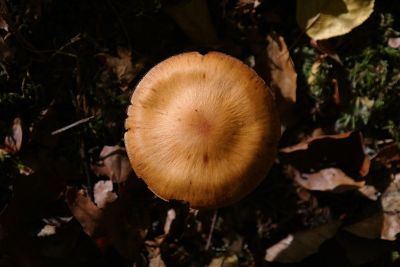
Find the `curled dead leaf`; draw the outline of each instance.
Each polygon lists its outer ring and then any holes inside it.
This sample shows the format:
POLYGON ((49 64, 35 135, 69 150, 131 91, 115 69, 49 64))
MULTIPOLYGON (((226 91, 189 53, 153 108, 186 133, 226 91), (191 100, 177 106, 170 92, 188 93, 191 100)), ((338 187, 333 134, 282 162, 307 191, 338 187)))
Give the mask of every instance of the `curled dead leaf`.
POLYGON ((364 22, 369 17, 373 11, 374 5, 374 0, 297 0, 297 11, 296 16, 298 25, 312 38, 316 40, 326 39, 337 36, 343 35, 347 33, 364 22))
POLYGON ((384 213, 383 218, 383 224, 381 234, 381 238, 385 240, 389 240, 392 241, 396 240, 396 236, 400 233, 400 214, 395 213, 393 214, 388 213, 384 213))
POLYGON ((126 150, 119 146, 104 146, 100 154, 100 161, 95 164, 92 164, 91 167, 94 173, 99 176, 106 176, 110 178, 112 182, 119 183, 126 181, 128 177, 133 171, 131 167, 130 163, 126 154, 126 150))
POLYGON ((314 173, 301 173, 297 171, 295 177, 294 176, 295 181, 305 188, 310 190, 327 191, 333 190, 339 187, 343 190, 349 188, 360 188, 365 185, 365 181, 356 181, 350 177, 345 174, 342 170, 335 168, 326 168, 328 169, 323 169, 318 172, 314 173))
POLYGON ((290 246, 294 239, 293 235, 288 235, 288 236, 280 241, 276 244, 270 247, 266 250, 266 254, 265 259, 266 261, 273 262, 278 256, 281 252, 285 250, 290 246))
POLYGON ((170 232, 171 226, 173 222, 176 218, 176 213, 174 209, 169 209, 167 213, 167 214, 164 226, 164 234, 166 234, 166 235, 170 232))
POLYGON ((302 173, 312 173, 325 168, 333 167, 338 168, 350 176, 363 176, 367 175, 369 171, 370 161, 369 157, 364 152, 364 147, 363 138, 360 132, 351 132, 342 134, 320 136, 312 138, 306 141, 293 146, 284 148, 280 150, 280 160, 284 163, 292 165, 302 173))
POLYGON ((389 186, 383 194, 381 199, 381 203, 384 214, 383 225, 381 234, 381 238, 387 240, 396 240, 396 236, 400 231, 400 173, 395 175, 393 180, 389 186))
POLYGON ((367 184, 358 189, 358 191, 363 195, 371 200, 376 201, 380 195, 380 193, 376 188, 376 187, 372 185, 367 185, 367 184))
POLYGON ((14 57, 14 49, 10 48, 10 47, 7 43, 5 39, 3 39, 0 35, 0 60, 3 61, 7 62, 11 61, 14 57))
POLYGON ((99 208, 104 208, 107 204, 112 202, 116 200, 118 196, 113 191, 112 193, 113 187, 112 181, 99 181, 95 184, 94 189, 94 201, 99 208))
POLYGON ((321 244, 325 241, 333 237, 337 232, 341 224, 341 221, 333 221, 326 224, 309 230, 300 232, 290 235, 282 240, 276 244, 268 248, 266 251, 265 261, 271 261, 285 263, 290 263, 299 262, 305 258, 317 252, 321 244))
POLYGON ((8 24, 4 18, 0 15, 0 29, 4 30, 4 31, 8 32, 9 30, 8 24))
POLYGON ((102 216, 102 212, 85 194, 83 190, 78 190, 75 188, 69 188, 66 192, 66 200, 70 210, 74 217, 79 221, 83 228, 84 232, 90 236, 96 235, 99 231, 101 218, 102 216))
POLYGON ((23 136, 22 126, 21 119, 19 118, 15 118, 9 135, 5 137, 4 143, 5 145, 5 150, 10 153, 14 153, 18 152, 21 148, 23 136))
POLYGON ((236 4, 235 9, 244 14, 250 13, 254 13, 256 12, 256 8, 261 4, 263 0, 239 0, 236 4))
POLYGON ((395 143, 386 146, 381 149, 376 155, 373 159, 373 160, 382 164, 387 168, 389 169, 393 167, 400 166, 400 150, 399 146, 395 143))
POLYGON ((383 214, 381 213, 377 213, 373 215, 360 221, 350 225, 347 226, 343 229, 357 236, 369 239, 373 239, 380 238, 383 220, 383 214))
POLYGON ((95 56, 100 59, 105 63, 116 76, 120 86, 121 90, 123 91, 127 90, 130 84, 135 78, 139 72, 143 69, 144 65, 143 59, 138 60, 135 65, 132 62, 132 55, 131 51, 125 48, 118 47, 117 52, 117 57, 104 53, 100 53, 95 56))
POLYGON ((209 267, 235 267, 239 266, 239 259, 237 255, 233 253, 228 253, 228 255, 220 256, 222 257, 213 258, 208 266, 209 267))
POLYGON ((39 232, 37 235, 39 237, 43 237, 50 236, 56 234, 56 226, 52 225, 50 225, 46 224, 39 232))
POLYGON ((261 58, 257 58, 255 67, 258 72, 269 84, 273 92, 274 92, 281 119, 285 125, 293 123, 294 114, 293 113, 294 104, 296 103, 297 73, 295 71, 293 62, 283 37, 275 34, 266 36, 268 44, 265 51, 265 55, 261 58))
POLYGON ((157 256, 150 258, 149 265, 147 266, 152 267, 166 267, 165 263, 164 262, 161 257, 161 254, 158 254, 157 256))

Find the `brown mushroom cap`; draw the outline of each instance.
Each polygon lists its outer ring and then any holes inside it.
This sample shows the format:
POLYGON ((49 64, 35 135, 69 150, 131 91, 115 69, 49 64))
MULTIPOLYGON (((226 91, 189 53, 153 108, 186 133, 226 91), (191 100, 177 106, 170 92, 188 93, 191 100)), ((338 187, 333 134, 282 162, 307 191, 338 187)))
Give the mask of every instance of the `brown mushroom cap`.
POLYGON ((128 117, 125 124, 126 129, 125 140, 128 156, 137 175, 143 179, 154 193, 163 199, 170 200, 174 199, 188 201, 193 208, 205 208, 218 207, 230 204, 242 198, 257 186, 266 175, 274 160, 280 135, 280 126, 272 95, 262 79, 250 68, 237 59, 218 52, 211 52, 205 55, 194 52, 190 52, 171 57, 163 61, 150 70, 139 83, 134 91, 128 111, 128 117))

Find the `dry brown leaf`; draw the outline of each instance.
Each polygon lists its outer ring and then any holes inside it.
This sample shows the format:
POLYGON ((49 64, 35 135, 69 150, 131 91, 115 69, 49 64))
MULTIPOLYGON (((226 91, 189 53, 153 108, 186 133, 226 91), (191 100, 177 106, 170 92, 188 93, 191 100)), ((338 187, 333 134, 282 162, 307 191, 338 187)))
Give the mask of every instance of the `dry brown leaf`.
POLYGON ((99 181, 95 184, 94 189, 94 201, 99 208, 104 208, 107 204, 112 202, 116 200, 118 196, 113 191, 112 193, 113 187, 112 181, 99 181))
POLYGON ((84 232, 90 236, 96 235, 100 226, 100 222, 102 217, 102 213, 101 209, 96 206, 84 193, 82 190, 78 190, 75 188, 69 188, 66 192, 66 200, 70 210, 73 215, 78 221, 82 226, 84 232))
POLYGON ((10 153, 14 153, 18 152, 21 148, 23 135, 22 129, 21 120, 20 118, 15 118, 13 122, 13 125, 11 131, 9 135, 5 137, 5 142, 4 140, 5 146, 5 150, 9 152, 10 153))
POLYGON ((355 223, 345 227, 343 229, 357 236, 365 238, 372 239, 380 238, 381 234, 383 215, 382 213, 377 213, 367 218, 355 223))
POLYGON ((212 260, 208 266, 209 267, 235 267, 239 266, 239 259, 237 255, 232 253, 230 253, 230 254, 212 259, 212 260))
POLYGON ((400 173, 396 174, 393 180, 383 194, 381 200, 382 208, 384 212, 393 213, 399 213, 400 211, 400 173))
POLYGON ((371 200, 375 201, 378 200, 380 193, 376 188, 375 186, 371 185, 365 185, 358 189, 358 190, 360 193, 371 200))
POLYGON ((285 250, 290 246, 294 239, 293 235, 288 235, 288 236, 280 241, 276 244, 270 247, 266 250, 266 253, 265 260, 269 262, 273 262, 278 256, 281 252, 285 250))
POLYGON ((7 20, 10 20, 10 13, 6 1, 0 1, 0 29, 1 29, 7 32, 9 31, 9 26, 7 20))
POLYGON ((261 4, 263 0, 239 0, 236 4, 235 9, 241 13, 245 14, 250 13, 254 13, 256 12, 256 8, 261 4))
POLYGON ((305 258, 317 252, 321 244, 325 241, 333 237, 337 232, 341 224, 341 221, 333 221, 326 224, 306 231, 300 232, 290 235, 273 246, 267 249, 265 259, 267 261, 272 261, 286 263, 290 263, 299 262, 305 258))
POLYGON ((373 160, 382 164, 387 168, 391 168, 396 166, 400 166, 400 150, 398 145, 394 143, 386 146, 381 149, 373 159, 373 160))
POLYGON ((260 74, 269 84, 274 92, 281 119, 285 125, 292 123, 294 118, 293 109, 296 99, 296 88, 297 74, 295 71, 294 66, 287 47, 283 37, 278 35, 268 35, 266 38, 268 43, 266 50, 266 58, 258 58, 256 64, 256 69, 260 74))
POLYGON ((166 267, 166 266, 163 260, 162 259, 160 254, 156 256, 151 258, 149 262, 149 267, 166 267))
POLYGON ((324 59, 324 57, 318 57, 316 61, 312 64, 309 75, 308 74, 307 82, 310 86, 311 85, 315 84, 316 80, 316 78, 320 69, 321 64, 324 59))
POLYGON ((383 226, 381 236, 382 239, 389 240, 396 240, 396 236, 400 231, 400 173, 395 175, 393 180, 389 186, 383 194, 381 199, 381 203, 384 214, 383 226))
POLYGON ((167 213, 166 220, 164 226, 164 233, 165 235, 169 234, 171 227, 171 226, 173 222, 176 218, 176 213, 174 209, 169 209, 167 213))
POLYGON ((147 215, 144 215, 142 209, 148 209, 148 203, 142 198, 140 205, 133 202, 132 195, 138 198, 138 192, 133 193, 129 188, 125 188, 116 200, 101 209, 94 204, 82 191, 75 188, 69 188, 66 193, 66 197, 67 203, 72 214, 82 226, 85 233, 95 240, 99 248, 103 249, 108 246, 112 245, 118 250, 120 254, 129 259, 134 259, 138 257, 139 248, 146 234, 144 225, 147 215))
POLYGON ((312 138, 306 141, 293 146, 284 148, 280 150, 280 158, 282 162, 292 165, 302 173, 312 173, 325 168, 333 167, 341 169, 347 174, 354 177, 361 176, 368 174, 370 163, 370 159, 364 152, 364 147, 363 138, 360 132, 350 132, 350 133, 320 136, 312 138))
POLYGON ((14 50, 10 48, 4 39, 0 36, 0 61, 7 61, 5 62, 11 61, 14 56, 14 50))
POLYGON ((46 224, 39 232, 37 235, 37 237, 45 237, 50 236, 56 234, 56 226, 52 225, 46 224))
POLYGON ((389 240, 392 241, 396 240, 396 236, 400 233, 400 214, 396 213, 392 214, 388 213, 384 213, 383 218, 383 224, 381 232, 381 238, 385 240, 389 240))
POLYGON ((358 182, 353 179, 345 174, 344 172, 339 169, 335 168, 326 168, 328 169, 323 169, 318 172, 314 173, 303 173, 297 172, 294 178, 296 182, 305 188, 311 190, 325 191, 329 191, 339 187, 344 188, 360 188, 365 185, 365 181, 360 181, 358 182))
POLYGON ((4 31, 8 32, 9 28, 8 30, 8 24, 4 18, 0 15, 0 29, 4 30, 4 31))
POLYGON ((118 47, 117 52, 117 57, 104 53, 97 54, 97 57, 101 59, 111 70, 116 76, 118 80, 120 87, 123 91, 127 90, 130 84, 141 70, 143 69, 144 64, 142 60, 138 60, 138 62, 134 65, 132 62, 132 56, 131 51, 125 48, 118 47))
POLYGON ((211 20, 207 4, 207 1, 199 0, 189 0, 187 1, 180 1, 175 4, 168 4, 164 6, 166 12, 177 24, 190 39, 195 43, 201 45, 205 45, 210 46, 215 45, 218 41, 217 35, 211 20))
POLYGON ((104 146, 100 154, 100 162, 90 165, 94 173, 99 176, 106 176, 110 178, 112 182, 119 183, 126 181, 128 177, 133 171, 128 158, 126 154, 126 150, 119 146, 104 146))
POLYGON ((297 13, 296 15, 299 26, 312 38, 316 40, 326 39, 337 36, 343 35, 349 32, 354 28, 361 24, 370 16, 373 11, 374 5, 374 0, 297 0, 297 13))

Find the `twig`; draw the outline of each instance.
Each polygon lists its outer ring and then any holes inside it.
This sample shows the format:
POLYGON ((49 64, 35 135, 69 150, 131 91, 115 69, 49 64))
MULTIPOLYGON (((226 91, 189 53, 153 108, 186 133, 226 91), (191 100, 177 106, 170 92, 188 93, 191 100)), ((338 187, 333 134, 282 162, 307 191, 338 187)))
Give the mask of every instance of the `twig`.
POLYGON ((212 238, 215 226, 217 217, 218 215, 218 210, 215 210, 213 216, 211 223, 210 229, 207 241, 205 248, 205 250, 209 250, 209 249, 211 245, 212 238))
POLYGON ((71 124, 59 129, 54 131, 50 134, 55 135, 56 135, 70 129, 75 127, 79 125, 87 122, 93 119, 95 117, 94 115, 89 117, 88 117, 77 121, 71 124))
POLYGON ((73 57, 78 57, 75 55, 70 53, 64 52, 63 51, 65 48, 81 40, 82 39, 82 35, 80 33, 71 38, 68 42, 63 45, 52 54, 52 56, 54 56, 58 54, 61 54, 73 57))

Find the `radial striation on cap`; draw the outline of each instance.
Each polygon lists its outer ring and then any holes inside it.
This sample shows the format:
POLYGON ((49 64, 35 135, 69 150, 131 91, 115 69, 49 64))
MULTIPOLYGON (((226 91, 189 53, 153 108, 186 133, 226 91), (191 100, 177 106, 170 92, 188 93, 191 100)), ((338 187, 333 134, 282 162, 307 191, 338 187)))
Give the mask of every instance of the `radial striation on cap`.
POLYGON ((190 52, 171 57, 163 61, 150 70, 138 84, 133 94, 126 121, 125 143, 129 158, 136 173, 156 195, 165 200, 185 200, 194 208, 210 208, 228 205, 242 198, 255 188, 265 177, 274 160, 280 135, 280 126, 272 95, 262 79, 250 68, 237 59, 218 52, 211 52, 205 55, 195 52, 190 52))

